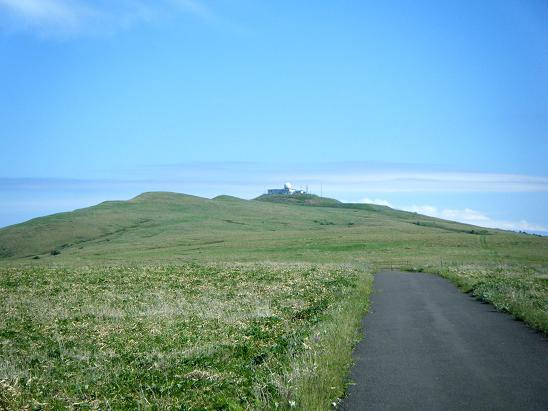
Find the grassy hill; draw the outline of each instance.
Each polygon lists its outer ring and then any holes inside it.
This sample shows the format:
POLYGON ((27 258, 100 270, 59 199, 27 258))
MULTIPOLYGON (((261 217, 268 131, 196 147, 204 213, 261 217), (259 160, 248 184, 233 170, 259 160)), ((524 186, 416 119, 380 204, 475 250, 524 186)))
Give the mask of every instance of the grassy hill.
POLYGON ((228 196, 221 196, 211 199, 172 193, 155 192, 142 194, 128 201, 110 201, 88 208, 34 219, 24 223, 0 229, 0 261, 30 261, 38 263, 75 263, 149 261, 179 262, 184 261, 251 261, 376 262, 405 261, 411 264, 423 264, 429 262, 506 261, 542 264, 546 262, 548 239, 535 236, 482 228, 433 218, 376 205, 344 203, 315 196, 262 196, 254 200, 244 200, 228 196))
POLYGON ((358 340, 360 322, 368 304, 374 270, 388 266, 439 273, 477 296, 548 334, 548 238, 471 226, 369 204, 349 204, 315 196, 262 196, 252 201, 225 196, 209 199, 174 193, 145 193, 130 200, 106 202, 84 209, 38 218, 0 230, 0 409, 111 409, 328 410, 344 395, 353 344, 358 340))

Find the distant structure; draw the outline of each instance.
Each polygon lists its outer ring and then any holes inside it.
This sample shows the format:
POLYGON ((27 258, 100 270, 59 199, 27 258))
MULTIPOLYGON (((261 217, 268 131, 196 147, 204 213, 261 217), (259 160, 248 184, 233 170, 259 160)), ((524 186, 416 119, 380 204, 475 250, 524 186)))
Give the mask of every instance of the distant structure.
POLYGON ((307 194, 307 192, 306 191, 301 189, 297 190, 298 189, 293 189, 291 183, 288 182, 287 181, 282 189, 268 189, 267 194, 270 195, 290 195, 307 194))

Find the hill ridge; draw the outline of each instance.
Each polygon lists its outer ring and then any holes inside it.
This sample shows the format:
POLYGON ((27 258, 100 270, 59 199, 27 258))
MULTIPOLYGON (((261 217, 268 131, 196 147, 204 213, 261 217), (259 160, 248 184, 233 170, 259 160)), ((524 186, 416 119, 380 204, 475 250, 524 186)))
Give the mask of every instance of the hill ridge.
POLYGON ((28 261, 33 258, 50 263, 72 262, 161 261, 197 259, 240 260, 317 260, 342 261, 360 259, 426 256, 437 247, 449 247, 455 259, 463 258, 466 253, 492 256, 491 244, 498 242, 529 242, 533 254, 543 254, 536 249, 547 244, 541 238, 535 242, 530 236, 483 228, 438 219, 376 205, 347 203, 315 196, 293 197, 260 197, 251 201, 230 196, 218 196, 212 199, 172 192, 147 192, 126 201, 109 201, 78 210, 50 215, 0 229, 0 261, 28 261))

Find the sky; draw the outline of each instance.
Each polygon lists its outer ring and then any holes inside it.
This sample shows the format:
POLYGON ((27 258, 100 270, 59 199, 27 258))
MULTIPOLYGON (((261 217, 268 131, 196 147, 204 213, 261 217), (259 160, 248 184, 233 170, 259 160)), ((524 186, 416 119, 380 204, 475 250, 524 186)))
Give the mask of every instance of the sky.
POLYGON ((0 0, 0 228, 39 216, 89 206, 105 200, 128 199, 144 191, 173 191, 209 197, 224 193, 250 199, 287 181, 313 192, 345 201, 374 203, 483 226, 548 234, 548 4, 545 0, 423 1, 361 1, 155 0, 0 0))

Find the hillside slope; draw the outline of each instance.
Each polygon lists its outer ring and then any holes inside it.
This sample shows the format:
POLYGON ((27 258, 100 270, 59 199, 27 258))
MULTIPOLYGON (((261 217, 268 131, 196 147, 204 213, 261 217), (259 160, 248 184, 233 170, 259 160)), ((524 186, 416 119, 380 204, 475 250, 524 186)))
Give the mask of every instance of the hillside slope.
POLYGON ((256 200, 244 200, 228 196, 221 196, 209 199, 181 194, 156 192, 142 194, 128 201, 105 202, 89 208, 34 219, 24 223, 0 229, 0 261, 22 261, 42 263, 70 263, 203 260, 233 260, 250 261, 257 260, 367 262, 401 260, 417 263, 442 259, 458 262, 480 260, 544 263, 548 257, 548 239, 497 230, 489 230, 368 204, 345 204, 334 200, 311 198, 297 203, 293 198, 260 198, 256 200))

